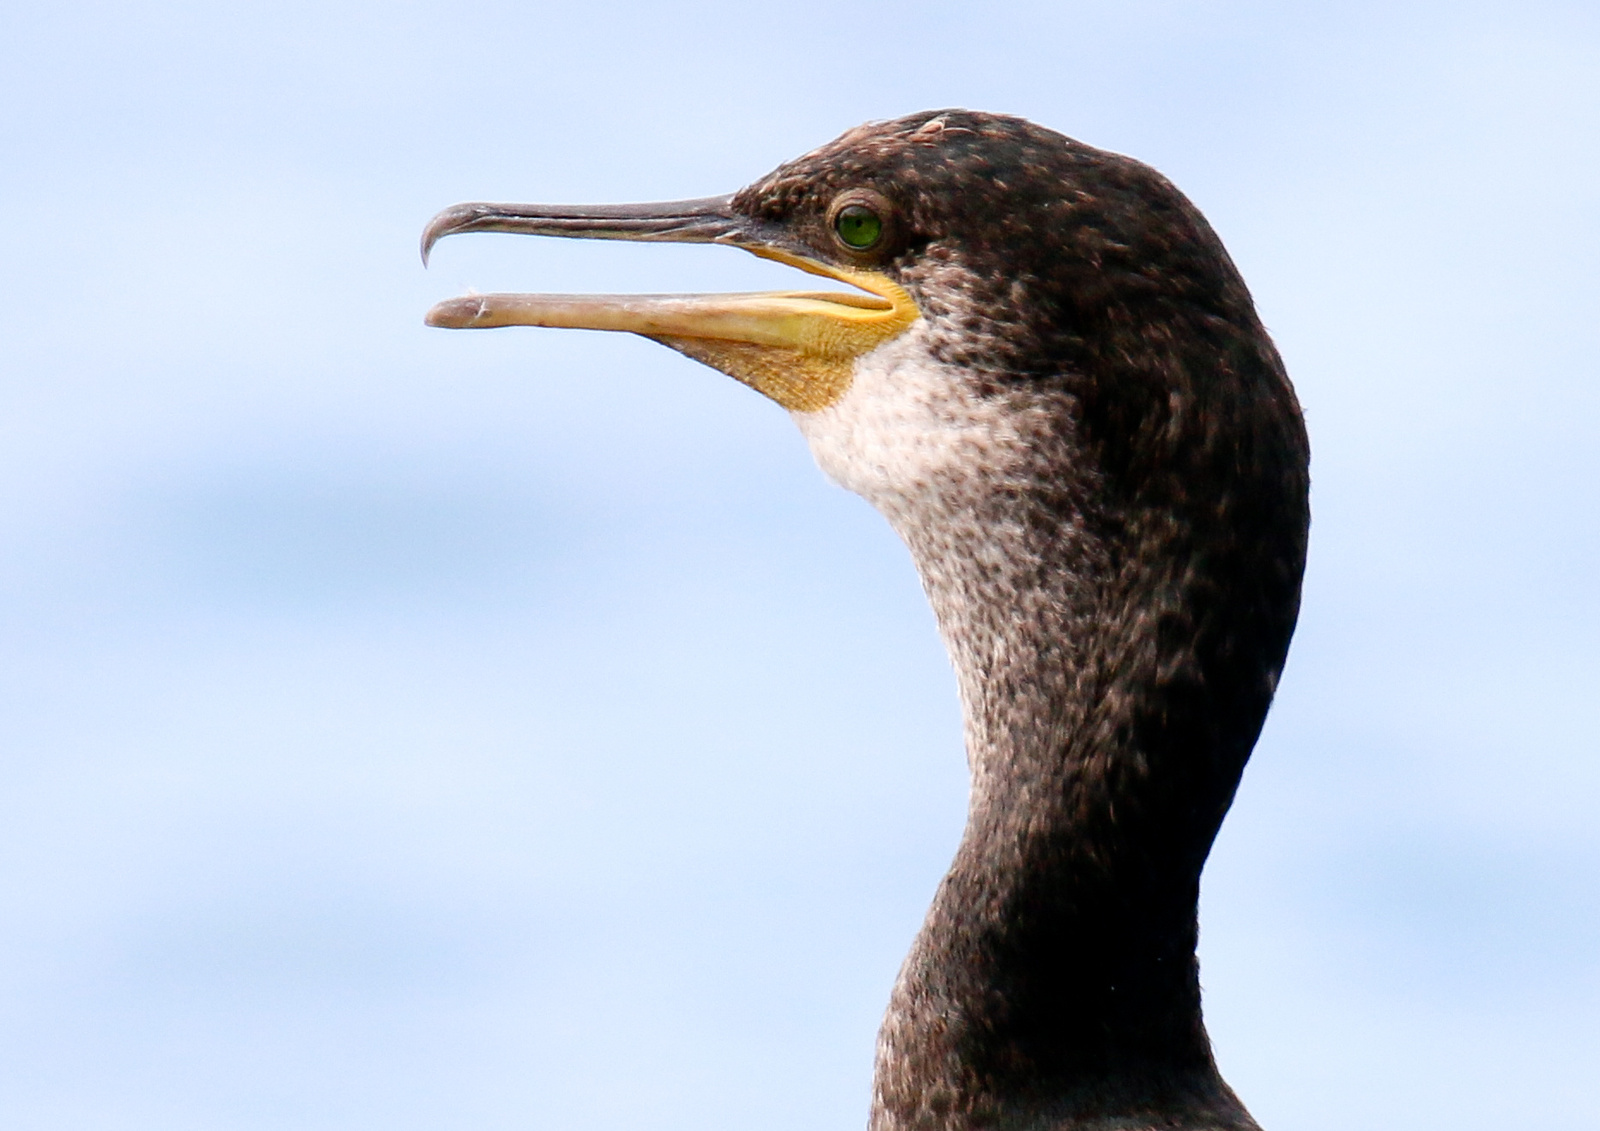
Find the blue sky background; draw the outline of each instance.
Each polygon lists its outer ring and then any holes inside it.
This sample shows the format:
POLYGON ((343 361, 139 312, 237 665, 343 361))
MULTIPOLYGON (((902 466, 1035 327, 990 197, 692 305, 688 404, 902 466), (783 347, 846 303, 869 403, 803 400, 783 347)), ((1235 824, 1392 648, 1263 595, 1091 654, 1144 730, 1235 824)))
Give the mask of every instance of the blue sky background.
POLYGON ((894 973, 960 832, 965 784, 953 683, 905 552, 865 504, 824 483, 782 411, 723 377, 642 340, 594 333, 427 331, 421 312, 462 289, 661 290, 789 286, 789 273, 726 249, 457 238, 420 269, 415 240, 433 211, 462 199, 606 201, 726 192, 860 121, 945 105, 1009 111, 1156 164, 1204 208, 1241 265, 1301 391, 1314 441, 1315 525, 1302 621, 1280 697, 1207 873, 1202 913, 1208 1017, 1224 1070, 1269 1131, 1583 1126, 1600 1103, 1600 597, 1600 226, 1600 12, 1580 3, 811 4, 157 3, 12 6, 0 42, 0 712, 0 1124, 29 1131, 820 1129, 863 1125, 874 1031, 894 973))

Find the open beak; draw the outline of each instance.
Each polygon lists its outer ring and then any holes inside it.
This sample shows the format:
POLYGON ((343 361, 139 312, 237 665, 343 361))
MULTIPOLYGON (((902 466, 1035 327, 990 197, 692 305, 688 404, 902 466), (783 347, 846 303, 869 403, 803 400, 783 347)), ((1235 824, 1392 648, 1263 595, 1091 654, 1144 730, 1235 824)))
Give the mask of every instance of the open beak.
POLYGON ((671 203, 582 207, 472 203, 445 209, 428 224, 421 241, 424 264, 434 244, 445 236, 464 232, 491 231, 579 238, 727 244, 859 288, 859 292, 789 291, 729 294, 609 295, 489 294, 450 299, 433 307, 425 318, 430 326, 461 329, 520 325, 622 331, 645 335, 733 376, 793 411, 817 411, 837 401, 849 386, 855 360, 904 331, 920 316, 914 303, 904 290, 881 272, 826 263, 783 245, 781 237, 731 209, 729 196, 671 203))

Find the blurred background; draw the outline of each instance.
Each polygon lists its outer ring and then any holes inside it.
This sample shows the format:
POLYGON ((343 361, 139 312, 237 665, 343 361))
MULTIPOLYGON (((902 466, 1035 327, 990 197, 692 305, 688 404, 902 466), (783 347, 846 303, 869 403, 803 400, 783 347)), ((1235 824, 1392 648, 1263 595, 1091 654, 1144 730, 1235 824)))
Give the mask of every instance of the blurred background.
POLYGON ((12 7, 0 37, 0 693, 0 1126, 30 1131, 557 1128, 811 1131, 864 1125, 874 1032, 894 974, 960 833, 966 786, 953 681, 905 552, 867 505, 824 482, 784 413, 728 379, 638 338, 566 332, 443 333, 421 326, 427 306, 466 289, 671 291, 794 285, 788 271, 727 249, 458 237, 420 267, 416 237, 436 209, 466 199, 602 202, 728 192, 862 120, 951 105, 1013 112, 1160 167, 1205 210, 1240 265, 1299 385, 1314 442, 1315 524, 1303 616, 1281 693, 1206 876, 1202 913, 1208 1019, 1224 1071, 1269 1131, 1582 1125, 1600 1102, 1600 598, 1600 227, 1600 15, 1591 3, 966 3, 394 3, 89 3, 12 7))

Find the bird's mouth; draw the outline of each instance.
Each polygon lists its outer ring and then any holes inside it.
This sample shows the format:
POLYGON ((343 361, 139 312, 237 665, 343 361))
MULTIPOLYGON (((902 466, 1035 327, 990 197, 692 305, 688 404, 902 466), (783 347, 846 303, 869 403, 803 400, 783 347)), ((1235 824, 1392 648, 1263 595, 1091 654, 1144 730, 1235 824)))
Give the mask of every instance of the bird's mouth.
POLYGON ((428 224, 421 241, 424 263, 437 240, 456 233, 490 231, 581 238, 726 244, 858 288, 859 292, 785 291, 720 294, 630 295, 493 294, 464 296, 437 304, 426 315, 428 325, 460 330, 520 325, 622 331, 648 336, 735 377, 793 411, 818 411, 836 402, 849 387, 855 361, 905 330, 920 316, 909 293, 880 271, 824 262, 791 245, 781 234, 733 211, 727 196, 672 203, 584 207, 472 203, 445 209, 428 224))

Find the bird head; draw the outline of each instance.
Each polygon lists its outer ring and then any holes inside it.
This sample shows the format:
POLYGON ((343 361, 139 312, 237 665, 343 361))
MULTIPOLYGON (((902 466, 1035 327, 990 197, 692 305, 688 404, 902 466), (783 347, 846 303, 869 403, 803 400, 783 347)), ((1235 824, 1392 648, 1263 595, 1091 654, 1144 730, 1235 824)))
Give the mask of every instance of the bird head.
POLYGON ((1294 396, 1237 270, 1200 212, 1160 174, 1136 160, 1096 149, 1016 117, 949 109, 862 125, 729 195, 664 204, 588 206, 462 204, 441 212, 425 229, 423 255, 446 235, 476 231, 730 245, 852 288, 729 294, 637 295, 484 294, 448 300, 428 312, 429 324, 453 329, 525 325, 628 331, 652 338, 737 378, 792 412, 825 472, 882 509, 907 538, 935 512, 972 509, 975 492, 1012 497, 1080 472, 1099 481, 1089 492, 1141 511, 1203 501, 1208 481, 1221 493, 1304 456, 1294 396))

